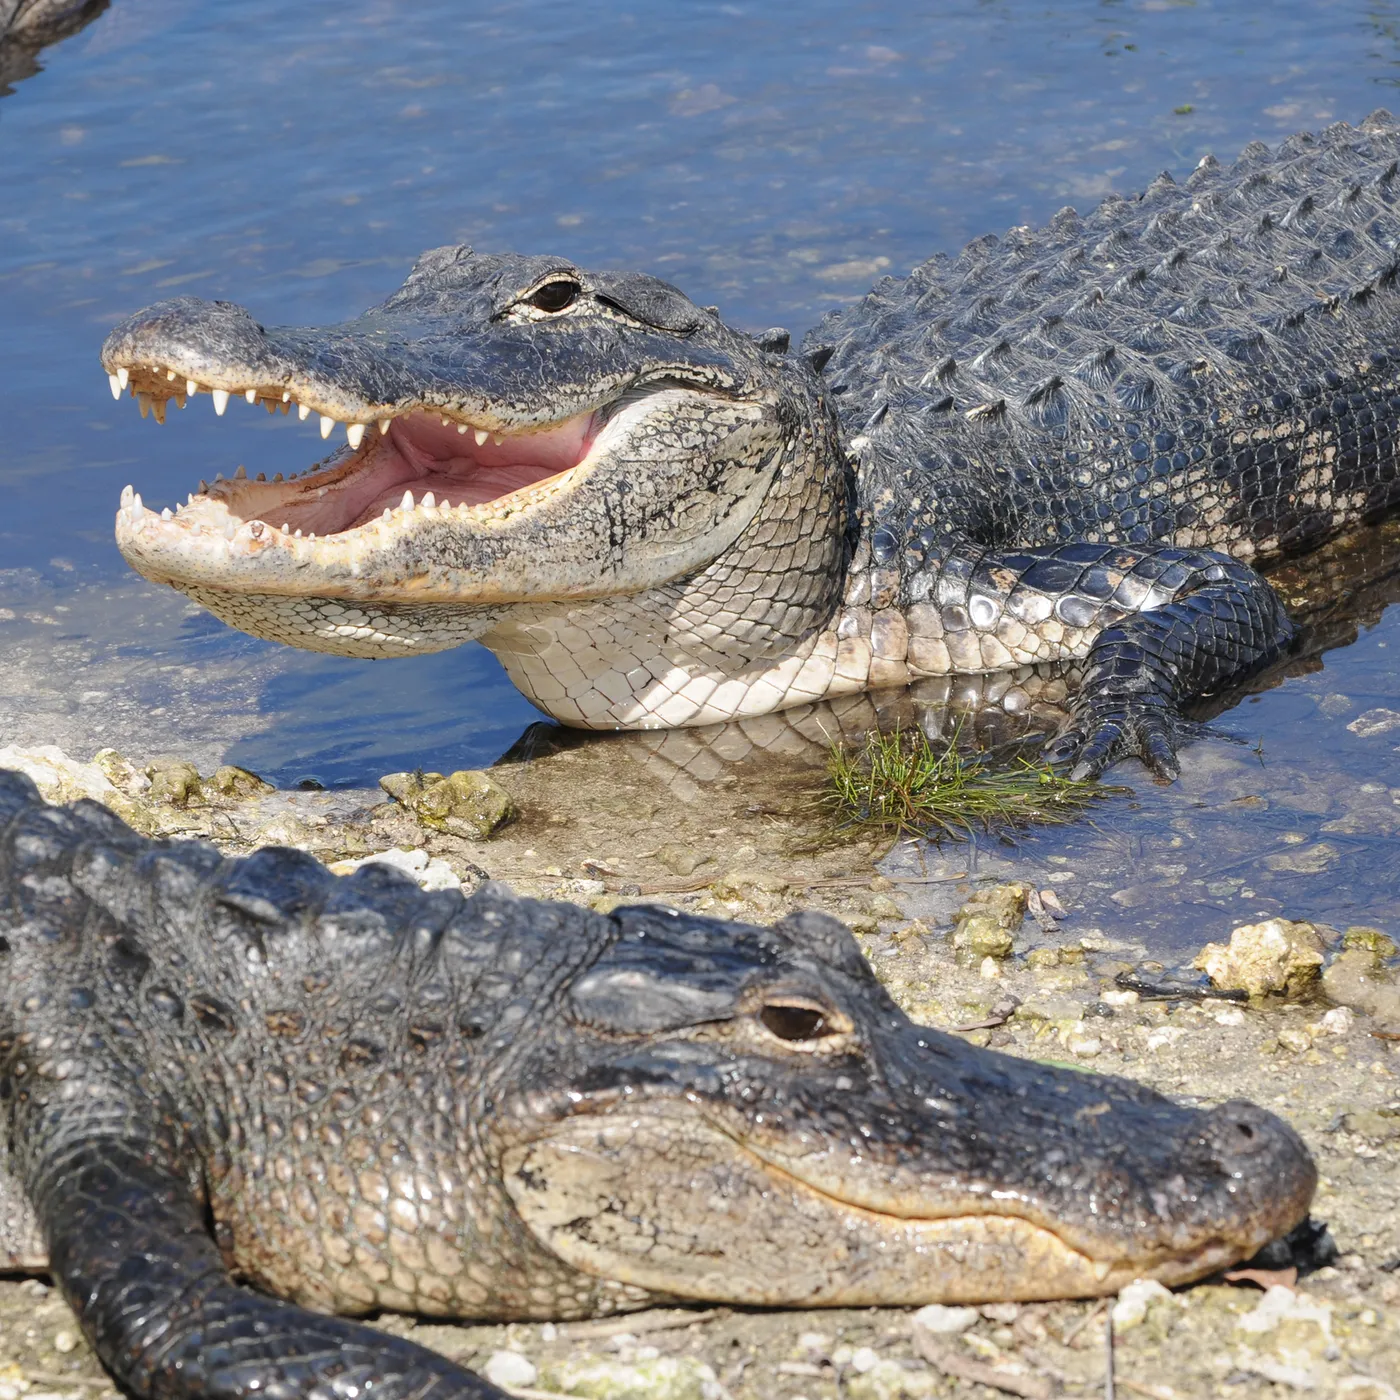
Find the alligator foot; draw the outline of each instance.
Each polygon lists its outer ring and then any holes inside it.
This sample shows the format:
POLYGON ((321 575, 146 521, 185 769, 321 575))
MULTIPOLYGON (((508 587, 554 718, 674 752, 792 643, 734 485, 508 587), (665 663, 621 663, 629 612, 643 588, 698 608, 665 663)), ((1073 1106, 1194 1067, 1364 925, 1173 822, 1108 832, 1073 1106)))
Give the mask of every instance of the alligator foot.
POLYGON ((1234 739, 1216 727, 1185 719, 1160 701, 1141 699, 1130 701, 1100 699, 1074 706, 1066 728, 1046 743, 1044 751, 1050 763, 1071 763, 1070 775, 1074 780, 1094 779, 1119 760, 1137 756, 1160 783, 1170 783, 1180 775, 1177 749, 1184 743, 1208 737, 1234 739))

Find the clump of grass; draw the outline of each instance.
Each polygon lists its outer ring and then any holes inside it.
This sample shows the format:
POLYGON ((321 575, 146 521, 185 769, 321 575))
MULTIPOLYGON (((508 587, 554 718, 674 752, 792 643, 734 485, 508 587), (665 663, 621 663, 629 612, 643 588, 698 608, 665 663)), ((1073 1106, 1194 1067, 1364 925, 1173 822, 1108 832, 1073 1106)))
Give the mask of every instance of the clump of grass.
POLYGON ((921 731, 897 731, 887 734, 871 732, 857 749, 834 744, 831 751, 828 782, 819 801, 842 824, 912 836, 964 839, 975 831, 1040 823, 1063 823, 1074 819, 1116 789, 1066 777, 1046 763, 1021 756, 999 763, 987 754, 960 751, 956 736, 936 748, 921 731))

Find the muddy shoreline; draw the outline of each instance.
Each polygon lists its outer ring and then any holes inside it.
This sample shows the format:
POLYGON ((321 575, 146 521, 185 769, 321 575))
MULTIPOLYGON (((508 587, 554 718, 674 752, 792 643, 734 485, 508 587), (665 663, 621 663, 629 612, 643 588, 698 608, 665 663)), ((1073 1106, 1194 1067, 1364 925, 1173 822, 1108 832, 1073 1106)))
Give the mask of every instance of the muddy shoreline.
MULTIPOLYGON (((1285 1293, 1210 1283, 1170 1296, 1119 1300, 1116 1368, 1120 1394, 1166 1397, 1310 1394, 1384 1400, 1400 1370, 1400 1041, 1390 1025, 1353 1012, 1328 1015, 1328 1001, 1141 1000, 1119 984, 1123 970, 1157 966, 1129 923, 1107 931, 1085 916, 1084 872, 996 842, 936 848, 832 831, 809 802, 821 778, 809 755, 761 754, 763 776, 681 736, 663 736, 635 762, 605 742, 548 746, 488 772, 506 791, 516 815, 484 840, 457 821, 430 826, 381 791, 273 792, 230 774, 196 783, 178 759, 138 768, 105 755, 102 768, 48 760, 72 797, 84 783, 113 786, 107 800, 152 831, 208 838, 233 854, 270 840, 303 846, 331 864, 398 847, 422 877, 471 886, 489 876, 530 894, 603 908, 643 897, 714 915, 766 922, 797 906, 824 908, 852 926, 886 987, 914 1018, 1009 1052, 1140 1079, 1168 1093, 1211 1102, 1246 1096, 1289 1118, 1306 1139, 1322 1173, 1314 1214, 1330 1228, 1341 1256, 1285 1293), (976 893, 1018 883, 1031 895, 1008 958, 984 960, 953 952, 952 920, 976 893)), ((949 1332, 917 1345, 911 1308, 769 1313, 724 1309, 672 1310, 575 1326, 455 1326, 386 1317, 378 1324, 490 1372, 519 1393, 682 1400, 850 1400, 1103 1393, 1106 1311, 1094 1303, 992 1306, 951 1320, 949 1332)), ((106 1395, 108 1388, 63 1302, 39 1280, 0 1279, 0 1398, 106 1395)), ((1216 771, 1221 755, 1198 745, 1187 765, 1216 771)))

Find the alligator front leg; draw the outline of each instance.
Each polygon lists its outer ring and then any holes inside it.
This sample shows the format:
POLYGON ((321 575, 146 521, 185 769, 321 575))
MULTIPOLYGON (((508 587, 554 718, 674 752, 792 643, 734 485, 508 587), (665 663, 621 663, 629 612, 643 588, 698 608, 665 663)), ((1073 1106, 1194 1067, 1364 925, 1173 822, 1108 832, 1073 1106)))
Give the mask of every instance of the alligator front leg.
POLYGON ((1119 758, 1137 755, 1162 779, 1177 776, 1176 746, 1196 729, 1180 713, 1185 702, 1242 678, 1274 655, 1292 637, 1292 628, 1271 586, 1251 568, 1222 554, 1171 546, 1141 548, 1076 542, 1014 551, 955 549, 913 576, 907 591, 908 660, 911 672, 986 671, 1033 662, 1087 657, 1086 674, 1066 728, 1047 746, 1052 760, 1072 762, 1074 777, 1096 776, 1119 758))
POLYGON ((164 1162, 143 1129, 128 1137, 135 1125, 124 1106, 97 1096, 71 1100, 69 1109, 44 1114, 53 1141, 30 1170, 53 1273, 103 1363, 126 1392, 146 1400, 253 1400, 264 1395, 286 1400, 345 1400, 360 1393, 390 1400, 506 1400, 502 1391, 450 1362, 407 1341, 254 1293, 232 1283, 205 1225, 203 1203, 186 1174, 164 1162), (101 1114, 108 1131, 74 1142, 62 1119, 101 1114))

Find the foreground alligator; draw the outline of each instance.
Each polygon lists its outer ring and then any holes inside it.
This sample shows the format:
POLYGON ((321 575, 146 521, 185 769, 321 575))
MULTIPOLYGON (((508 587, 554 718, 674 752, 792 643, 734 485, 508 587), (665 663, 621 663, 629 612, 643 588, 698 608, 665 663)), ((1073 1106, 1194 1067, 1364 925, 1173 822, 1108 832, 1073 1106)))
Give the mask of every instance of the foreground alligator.
POLYGON ((493 1396, 494 1388, 412 1344, 321 1314, 386 1309, 478 1318, 569 1318, 684 1299, 812 1307, 1110 1294, 1135 1276, 1182 1283, 1250 1254, 1304 1215, 1316 1180, 1312 1161, 1289 1127, 1249 1103, 1187 1109, 1133 1083, 1001 1056, 909 1022, 880 988, 846 929, 824 915, 798 914, 767 930, 637 906, 605 915, 517 898, 500 887, 428 894, 383 865, 337 879, 306 854, 274 847, 231 861, 204 844, 146 841, 97 804, 48 808, 26 777, 0 772, 0 1267, 49 1267, 104 1362, 131 1394, 146 1396, 493 1396))
POLYGON ((319 417, 323 438, 344 423, 349 444, 297 480, 220 479, 174 511, 151 512, 128 486, 116 521, 119 547, 139 572, 182 589, 235 627, 305 647, 372 657, 422 652, 480 637, 531 701, 566 724, 598 728, 674 727, 720 721, 937 674, 990 671, 1066 657, 1086 657, 1086 681, 1054 751, 1088 774, 1129 752, 1171 776, 1185 701, 1227 685, 1268 660, 1291 634, 1274 592, 1247 562, 1301 547, 1400 502, 1394 435, 1400 411, 1398 167, 1400 131, 1385 112, 1362 123, 1248 148, 1229 170, 1207 157, 1183 185, 1161 175, 1138 200, 1110 199, 1085 220, 1067 208, 1042 231, 1019 228, 880 283, 862 303, 828 317, 795 355, 781 330, 746 337, 666 283, 634 273, 588 273, 557 257, 488 256, 450 247, 423 255, 400 291, 356 320, 324 328, 266 329, 238 306, 183 297, 153 305, 115 328, 101 351, 116 396, 126 387, 163 422, 167 402, 208 390, 221 414, 230 396, 319 417))

